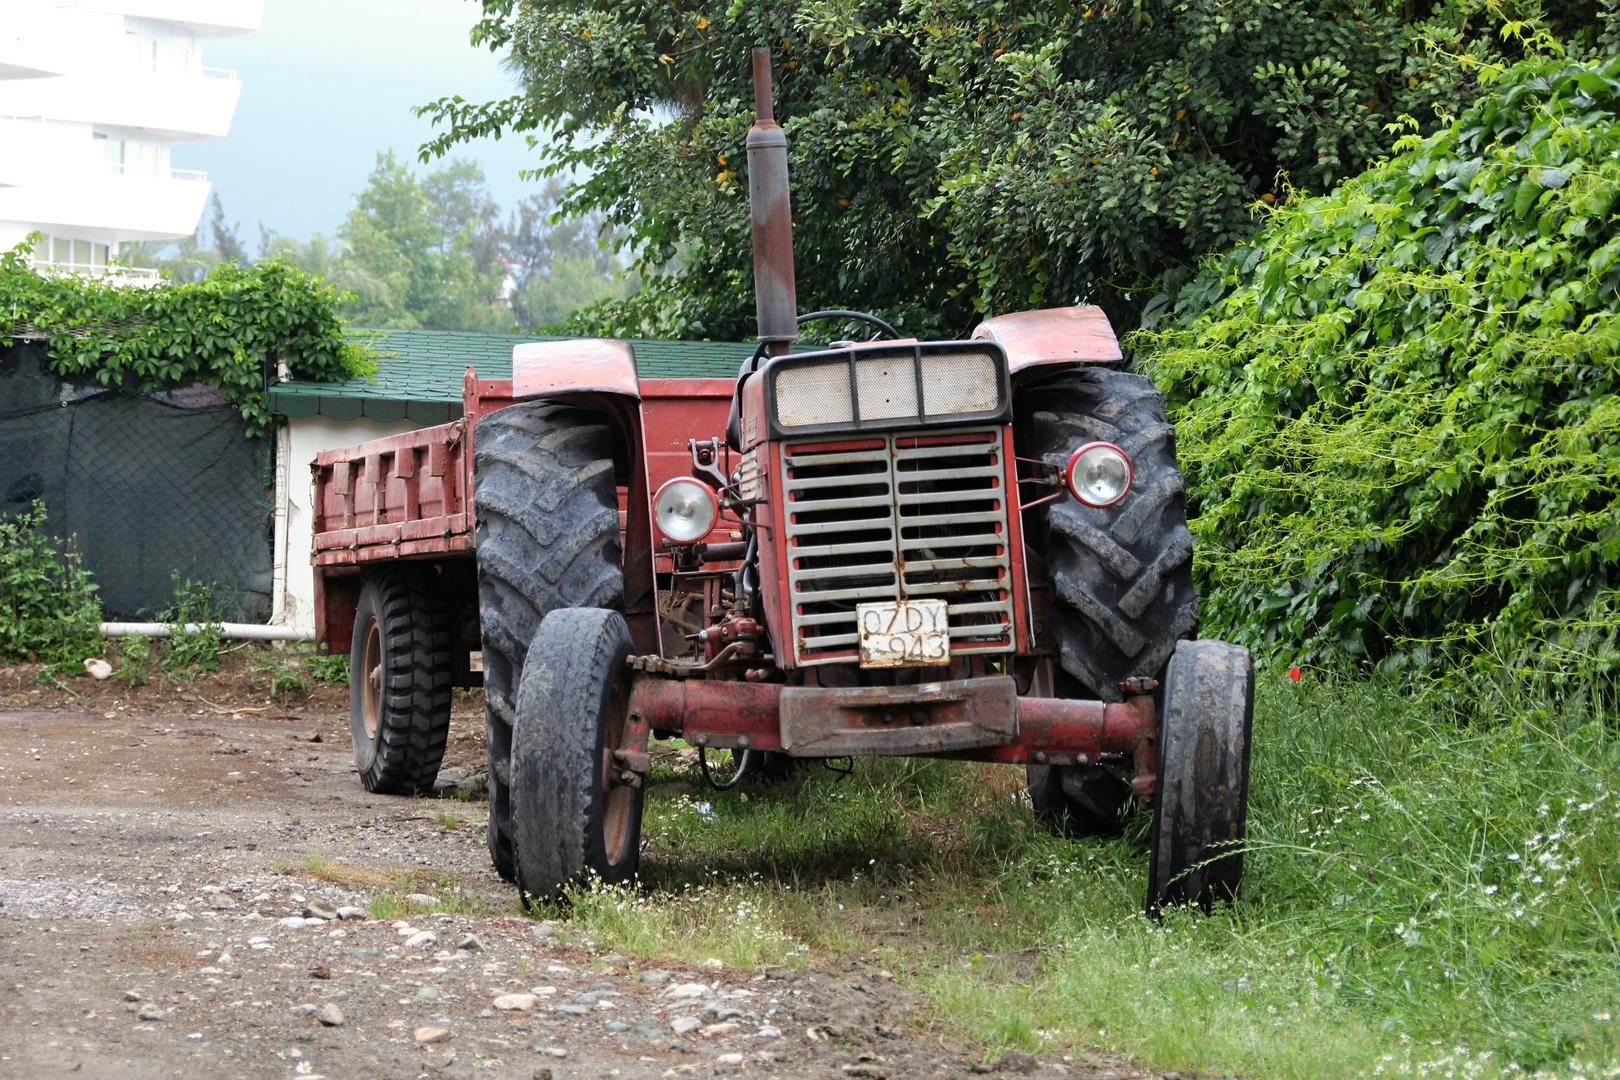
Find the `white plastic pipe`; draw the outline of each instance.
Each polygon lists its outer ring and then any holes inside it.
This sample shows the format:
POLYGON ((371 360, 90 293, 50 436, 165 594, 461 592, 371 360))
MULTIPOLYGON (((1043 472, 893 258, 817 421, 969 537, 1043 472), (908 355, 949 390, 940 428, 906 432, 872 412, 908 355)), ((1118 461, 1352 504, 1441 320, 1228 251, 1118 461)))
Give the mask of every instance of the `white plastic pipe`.
MULTIPOLYGON (((234 639, 269 640, 314 640, 314 630, 286 626, 234 623, 211 624, 222 637, 234 639)), ((126 636, 171 637, 171 625, 163 623, 130 623, 115 622, 100 624, 101 635, 116 637, 126 636)), ((184 631, 189 634, 201 632, 201 624, 185 624, 184 631)))

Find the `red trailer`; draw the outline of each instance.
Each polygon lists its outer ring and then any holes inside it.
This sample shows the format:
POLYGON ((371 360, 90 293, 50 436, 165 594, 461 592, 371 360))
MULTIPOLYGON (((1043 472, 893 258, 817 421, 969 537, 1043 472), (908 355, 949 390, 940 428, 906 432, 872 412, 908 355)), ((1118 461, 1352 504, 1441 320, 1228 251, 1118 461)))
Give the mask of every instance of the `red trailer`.
POLYGON ((603 339, 518 345, 510 383, 466 375, 463 418, 449 424, 318 456, 315 551, 318 640, 351 656, 352 727, 359 775, 370 790, 405 792, 430 786, 444 750, 451 686, 476 681, 467 658, 481 650, 489 741, 491 858, 528 896, 552 897, 586 876, 621 882, 636 872, 649 739, 680 737, 707 755, 729 751, 738 778, 774 760, 872 755, 940 756, 1024 765, 1035 810, 1071 833, 1118 831, 1121 811, 1133 802, 1153 811, 1148 906, 1232 896, 1241 874, 1253 681, 1246 649, 1199 639, 1182 480, 1162 396, 1146 377, 1123 371, 1117 340, 1100 308, 1071 306, 985 320, 963 341, 904 339, 878 316, 848 310, 796 313, 783 136, 771 117, 768 59, 756 52, 759 118, 748 137, 760 346, 735 379, 640 379, 631 346, 603 339), (800 323, 820 318, 877 329, 873 339, 790 353, 800 323))

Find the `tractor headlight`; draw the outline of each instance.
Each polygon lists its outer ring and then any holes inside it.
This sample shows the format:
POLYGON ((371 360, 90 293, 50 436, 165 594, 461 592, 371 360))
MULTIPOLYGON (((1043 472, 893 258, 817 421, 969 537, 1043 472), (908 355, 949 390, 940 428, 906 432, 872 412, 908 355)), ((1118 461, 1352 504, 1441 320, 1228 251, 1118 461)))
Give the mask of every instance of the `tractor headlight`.
POLYGON ((1115 445, 1104 442, 1093 442, 1080 447, 1071 455, 1065 473, 1067 486, 1076 499, 1089 506, 1100 508, 1111 506, 1123 499, 1130 489, 1133 473, 1128 457, 1115 445))
POLYGON ((713 494, 709 487, 693 479, 678 478, 665 483, 654 496, 654 517, 658 528, 666 537, 679 543, 687 543, 699 540, 710 532, 717 518, 717 505, 713 494))

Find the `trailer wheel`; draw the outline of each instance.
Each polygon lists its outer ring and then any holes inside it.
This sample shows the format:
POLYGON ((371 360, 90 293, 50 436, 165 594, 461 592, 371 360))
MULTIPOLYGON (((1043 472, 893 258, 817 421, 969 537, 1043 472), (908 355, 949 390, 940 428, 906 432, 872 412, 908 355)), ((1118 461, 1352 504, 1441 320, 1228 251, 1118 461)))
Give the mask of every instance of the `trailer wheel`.
POLYGON ((620 781, 624 770, 613 759, 616 750, 644 751, 645 729, 637 736, 628 718, 631 640, 622 614, 602 609, 571 608, 553 611, 544 618, 527 652, 517 701, 511 760, 511 818, 516 877, 526 901, 557 899, 566 885, 594 878, 611 885, 630 879, 638 866, 644 787, 620 781))
POLYGON ((1215 901, 1235 899, 1242 876, 1253 703, 1253 663, 1247 648, 1217 641, 1181 641, 1166 668, 1159 692, 1159 758, 1152 829, 1147 909, 1151 913, 1169 905, 1194 904, 1208 910, 1215 901))
POLYGON ((350 661, 351 729, 357 771, 365 790, 383 794, 409 794, 431 790, 442 760, 450 722, 451 700, 451 618, 445 594, 436 572, 429 568, 392 567, 372 572, 361 591, 356 609, 350 661))
POLYGON ((515 700, 529 646, 545 614, 562 607, 620 607, 622 584, 619 526, 610 433, 598 414, 544 403, 510 405, 477 420, 474 451, 474 504, 477 518, 476 549, 488 740, 490 809, 487 841, 495 869, 509 881, 515 874, 510 811, 510 774, 515 700))

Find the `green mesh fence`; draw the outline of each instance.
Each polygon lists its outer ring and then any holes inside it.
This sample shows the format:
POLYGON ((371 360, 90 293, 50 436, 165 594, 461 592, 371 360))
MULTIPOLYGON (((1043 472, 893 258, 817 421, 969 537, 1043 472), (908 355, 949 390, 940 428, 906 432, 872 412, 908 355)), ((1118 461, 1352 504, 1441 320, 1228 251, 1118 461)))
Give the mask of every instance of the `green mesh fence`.
POLYGON ((210 387, 195 386, 150 396, 92 385, 67 384, 44 370, 42 347, 26 344, 0 349, 0 514, 12 515, 39 499, 47 508, 49 529, 81 554, 97 585, 106 620, 152 620, 173 599, 174 575, 213 586, 220 619, 263 623, 271 614, 273 509, 267 483, 270 440, 248 437, 240 412, 210 387))

